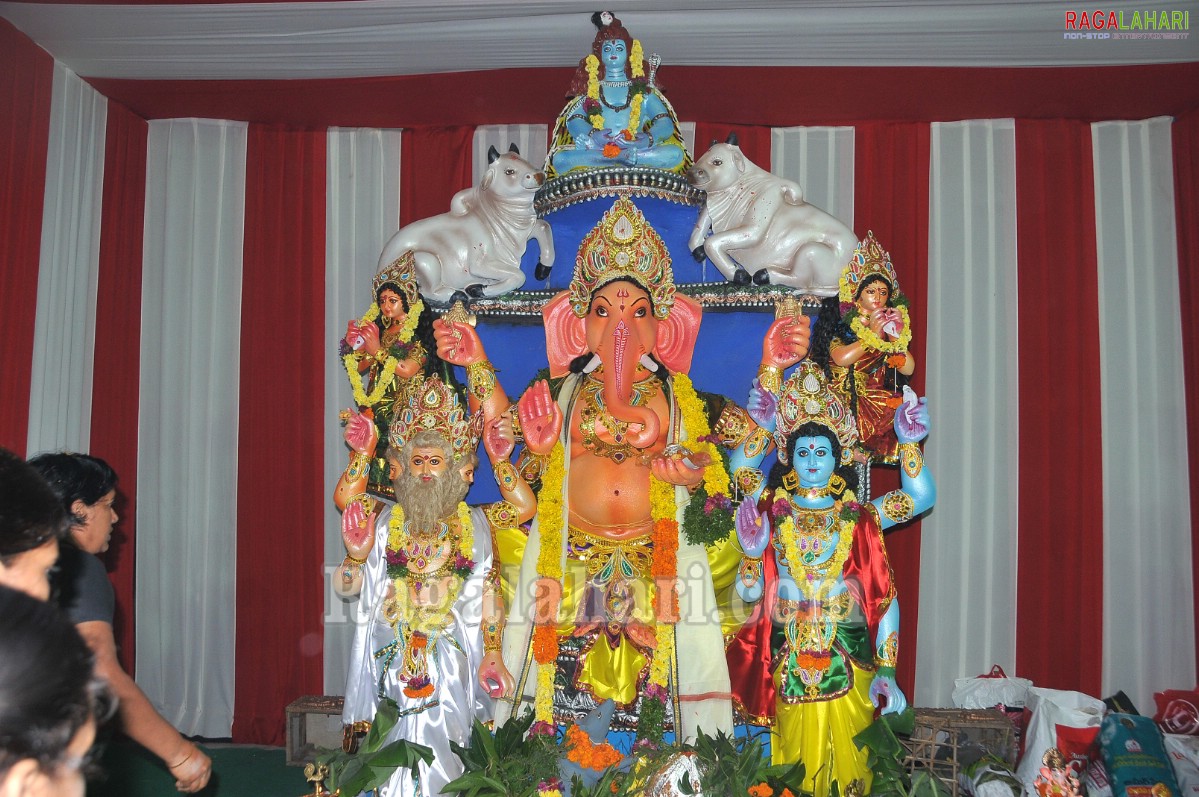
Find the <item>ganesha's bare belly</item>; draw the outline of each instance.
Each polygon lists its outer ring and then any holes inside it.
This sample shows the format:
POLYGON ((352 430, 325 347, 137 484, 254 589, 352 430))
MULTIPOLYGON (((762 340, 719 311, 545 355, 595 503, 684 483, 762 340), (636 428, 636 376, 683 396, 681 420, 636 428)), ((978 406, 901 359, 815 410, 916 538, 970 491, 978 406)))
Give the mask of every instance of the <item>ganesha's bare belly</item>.
POLYGON ((584 451, 572 458, 569 475, 569 521, 571 525, 591 534, 612 539, 624 539, 649 533, 652 527, 649 497, 649 467, 631 459, 620 464, 584 451))

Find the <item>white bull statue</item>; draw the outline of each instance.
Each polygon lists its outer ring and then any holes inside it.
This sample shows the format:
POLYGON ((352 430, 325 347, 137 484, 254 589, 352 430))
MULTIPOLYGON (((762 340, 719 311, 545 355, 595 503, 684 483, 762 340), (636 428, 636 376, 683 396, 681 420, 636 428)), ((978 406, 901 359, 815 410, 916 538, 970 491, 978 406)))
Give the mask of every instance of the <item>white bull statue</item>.
POLYGON ((494 297, 520 288, 525 280, 520 263, 529 239, 536 240, 540 248, 538 273, 551 267, 555 256, 551 230, 546 222, 537 218, 533 205, 534 194, 544 182, 544 174, 519 156, 514 144, 502 156, 493 146, 488 153, 489 166, 478 186, 458 192, 453 198, 448 212, 414 222, 398 230, 385 245, 379 261, 379 269, 386 268, 405 252, 413 252, 420 292, 426 299, 439 303, 449 303, 461 292, 474 297, 494 297))
POLYGON ((746 159, 733 136, 725 143, 716 143, 695 162, 688 176, 693 185, 707 191, 706 203, 688 243, 698 262, 706 256, 727 279, 737 284, 755 284, 778 284, 820 297, 836 296, 841 272, 859 243, 853 232, 837 218, 804 200, 801 187, 793 181, 773 175, 746 159), (704 238, 710 227, 712 234, 704 238))

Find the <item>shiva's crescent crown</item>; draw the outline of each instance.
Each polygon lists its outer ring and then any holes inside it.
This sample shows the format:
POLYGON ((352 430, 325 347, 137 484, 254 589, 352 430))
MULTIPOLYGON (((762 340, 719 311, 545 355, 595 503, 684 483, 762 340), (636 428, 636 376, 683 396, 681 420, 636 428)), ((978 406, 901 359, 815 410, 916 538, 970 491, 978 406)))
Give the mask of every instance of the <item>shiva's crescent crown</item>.
POLYGON ((799 427, 805 423, 812 422, 825 426, 836 436, 842 451, 842 464, 846 464, 852 456, 852 448, 859 438, 855 417, 826 382, 821 368, 810 360, 805 359, 785 382, 782 389, 777 408, 778 419, 775 434, 775 441, 780 462, 786 463, 787 438, 799 427))
POLYGON ((388 442, 393 451, 399 452, 418 432, 429 431, 441 435, 451 447, 454 461, 459 461, 476 448, 481 434, 484 416, 481 412, 469 417, 455 391, 437 376, 412 379, 395 403, 393 419, 389 425, 388 442))
POLYGON ((620 197, 605 214, 598 224, 584 237, 577 255, 574 277, 569 285, 569 301, 576 316, 583 317, 588 314, 593 294, 609 282, 621 278, 631 279, 649 294, 656 318, 665 319, 674 303, 675 286, 669 252, 664 242, 637 207, 628 198, 620 197))
POLYGON ((398 287, 406 302, 406 307, 411 308, 419 299, 419 286, 417 280, 414 254, 410 251, 406 251, 398 258, 375 275, 372 287, 375 298, 384 284, 392 284, 398 287))

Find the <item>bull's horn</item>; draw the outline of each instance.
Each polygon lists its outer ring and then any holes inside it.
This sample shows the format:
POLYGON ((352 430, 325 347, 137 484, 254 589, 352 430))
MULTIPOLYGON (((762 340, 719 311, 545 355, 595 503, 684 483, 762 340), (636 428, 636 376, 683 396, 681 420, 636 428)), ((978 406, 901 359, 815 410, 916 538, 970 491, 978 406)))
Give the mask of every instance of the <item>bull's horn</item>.
POLYGON ((735 131, 731 131, 728 135, 725 143, 734 146, 739 146, 739 142, 738 137, 735 131))
POLYGON ((500 154, 494 146, 490 146, 488 152, 488 164, 494 163, 500 156, 500 154))
POLYGON ((519 156, 520 153, 518 147, 515 143, 510 143, 509 152, 519 156))

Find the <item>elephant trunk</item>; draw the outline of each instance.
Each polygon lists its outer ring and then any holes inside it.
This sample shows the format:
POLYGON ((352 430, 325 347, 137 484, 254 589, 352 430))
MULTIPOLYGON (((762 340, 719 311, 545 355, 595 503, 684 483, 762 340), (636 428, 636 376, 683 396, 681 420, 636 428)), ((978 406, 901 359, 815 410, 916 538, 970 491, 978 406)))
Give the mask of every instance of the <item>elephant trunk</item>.
POLYGON ((639 449, 647 448, 658 439, 660 424, 656 413, 649 406, 633 406, 631 402, 636 370, 641 355, 629 327, 621 320, 602 344, 601 359, 605 364, 603 371, 603 398, 609 414, 617 420, 631 424, 627 433, 627 440, 639 449))

